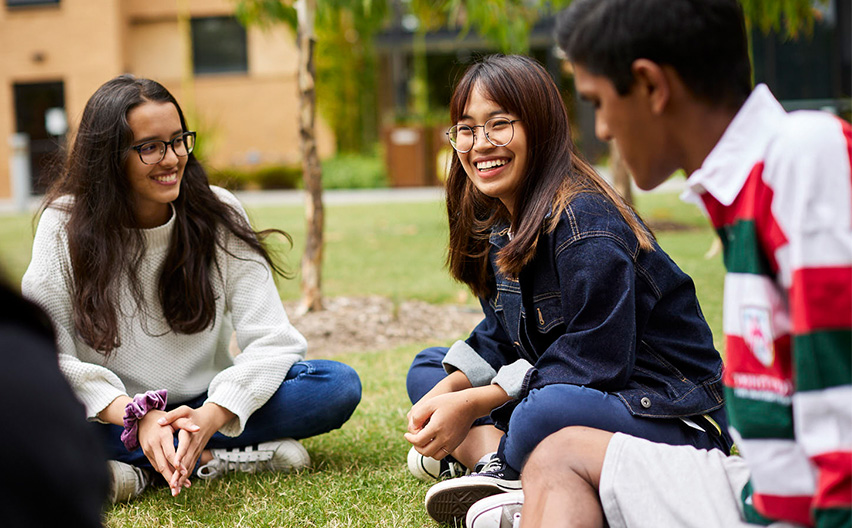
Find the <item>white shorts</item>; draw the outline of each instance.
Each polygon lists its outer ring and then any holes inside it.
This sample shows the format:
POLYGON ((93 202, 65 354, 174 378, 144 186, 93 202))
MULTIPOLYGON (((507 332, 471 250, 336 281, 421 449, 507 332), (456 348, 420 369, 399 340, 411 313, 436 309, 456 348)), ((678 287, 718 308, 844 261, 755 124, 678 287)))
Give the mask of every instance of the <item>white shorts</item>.
MULTIPOLYGON (((745 522, 742 516, 741 493, 749 478, 749 469, 741 457, 724 455, 720 450, 700 450, 690 446, 674 446, 652 442, 616 432, 610 441, 603 464, 599 492, 604 512, 610 528, 631 527, 663 528, 667 527, 688 528, 741 528, 757 526, 745 522)), ((794 526, 784 523, 773 523, 772 528, 785 528, 794 526)))

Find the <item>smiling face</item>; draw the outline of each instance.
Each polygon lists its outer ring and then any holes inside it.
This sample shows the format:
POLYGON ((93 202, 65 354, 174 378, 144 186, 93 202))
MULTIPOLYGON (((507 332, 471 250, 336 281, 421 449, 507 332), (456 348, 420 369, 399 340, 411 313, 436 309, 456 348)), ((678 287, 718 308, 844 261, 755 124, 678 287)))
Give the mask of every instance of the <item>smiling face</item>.
MULTIPOLYGON (((158 164, 150 165, 144 164, 135 150, 129 150, 125 165, 125 172, 131 186, 138 227, 149 228, 161 225, 168 221, 171 211, 169 204, 179 196, 181 182, 186 163, 188 157, 177 157, 171 147, 167 147, 165 157, 158 164)), ((130 110, 127 115, 127 120, 133 134, 132 145, 138 145, 146 141, 156 140, 169 141, 183 132, 179 115, 175 104, 148 101, 130 110)))
POLYGON ((574 81, 579 96, 592 104, 595 110, 595 134, 603 141, 614 141, 639 188, 646 190, 652 189, 664 181, 679 167, 671 158, 675 150, 667 143, 665 130, 661 129, 660 120, 655 118, 645 92, 635 87, 627 95, 620 95, 611 81, 606 77, 594 74, 579 64, 574 64, 574 81))
MULTIPOLYGON (((518 190, 525 176, 527 166, 528 148, 526 131, 522 122, 518 121, 513 124, 514 136, 506 146, 496 147, 485 138, 483 128, 476 128, 476 138, 472 149, 466 153, 457 152, 458 158, 468 177, 475 187, 487 196, 501 200, 511 214, 514 209, 514 205, 518 190)), ((477 83, 471 92, 463 112, 457 124, 470 126, 483 125, 490 119, 498 117, 514 120, 519 117, 511 114, 487 97, 477 83)))

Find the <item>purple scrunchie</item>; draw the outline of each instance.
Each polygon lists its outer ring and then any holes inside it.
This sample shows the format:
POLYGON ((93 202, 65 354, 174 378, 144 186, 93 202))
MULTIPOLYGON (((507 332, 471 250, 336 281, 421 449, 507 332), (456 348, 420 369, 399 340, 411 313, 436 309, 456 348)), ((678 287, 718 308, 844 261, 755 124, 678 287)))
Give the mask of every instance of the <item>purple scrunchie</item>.
POLYGON ((138 421, 144 417, 150 410, 164 410, 167 402, 167 389, 160 389, 162 390, 148 391, 143 394, 138 394, 125 406, 125 414, 123 419, 124 425, 124 430, 120 437, 128 451, 132 451, 139 447, 138 438, 138 421))

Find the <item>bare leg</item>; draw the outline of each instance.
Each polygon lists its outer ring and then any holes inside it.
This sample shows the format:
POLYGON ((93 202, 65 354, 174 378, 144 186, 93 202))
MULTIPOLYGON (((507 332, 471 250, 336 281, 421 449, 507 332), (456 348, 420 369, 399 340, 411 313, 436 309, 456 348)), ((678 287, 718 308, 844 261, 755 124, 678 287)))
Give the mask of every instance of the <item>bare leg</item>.
POLYGON ((523 528, 581 527, 586 528, 606 526, 598 492, 604 458, 612 433, 584 427, 576 426, 563 429, 547 437, 534 451, 523 468, 522 479, 524 498, 521 519, 523 528))
POLYGON ((452 456, 471 470, 483 455, 497 451, 500 440, 504 433, 491 425, 483 425, 481 426, 472 427, 465 439, 452 453, 452 456))

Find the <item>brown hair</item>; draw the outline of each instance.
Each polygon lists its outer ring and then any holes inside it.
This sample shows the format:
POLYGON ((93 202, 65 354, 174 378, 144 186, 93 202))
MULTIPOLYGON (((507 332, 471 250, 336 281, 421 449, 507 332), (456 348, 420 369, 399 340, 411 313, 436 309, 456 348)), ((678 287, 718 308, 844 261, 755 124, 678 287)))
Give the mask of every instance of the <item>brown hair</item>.
POLYGON ((491 291, 491 278, 488 264, 489 242, 492 226, 499 221, 508 221, 515 236, 500 252, 496 263, 502 272, 516 277, 534 255, 541 230, 555 228, 563 211, 579 192, 599 193, 613 203, 636 236, 642 249, 653 249, 653 237, 640 222, 632 209, 594 170, 575 148, 570 135, 567 112, 557 87, 548 72, 538 63, 528 57, 516 55, 490 55, 470 66, 457 84, 450 105, 451 121, 456 123, 463 114, 471 93, 476 86, 491 100, 523 122, 528 142, 528 164, 525 176, 518 189, 512 216, 499 200, 486 196, 475 187, 466 174, 457 156, 453 156, 446 186, 449 233, 448 268, 455 279, 468 285, 476 296, 487 296, 491 291), (550 221, 545 224, 547 216, 551 211, 550 221))
MULTIPOLYGON (((131 293, 138 307, 143 308, 143 296, 137 273, 145 248, 142 232, 137 230, 130 185, 123 169, 132 139, 132 131, 127 121, 129 111, 146 102, 172 103, 178 111, 182 130, 188 130, 181 108, 167 89, 155 81, 123 75, 106 82, 94 93, 87 103, 63 172, 47 193, 42 210, 52 204, 68 209, 69 219, 66 225, 71 267, 73 318, 76 330, 86 344, 107 355, 120 345, 118 302, 122 276, 127 277, 131 293), (54 203, 64 195, 74 197, 68 206, 54 203)), ((178 198, 174 202, 175 226, 158 285, 159 300, 170 328, 175 332, 190 334, 201 332, 215 322, 215 296, 211 282, 212 267, 219 265, 214 258, 217 246, 226 251, 220 229, 239 238, 265 259, 276 273, 287 278, 289 274, 274 261, 261 241, 269 234, 277 233, 292 241, 285 232, 274 229, 255 232, 239 211, 220 200, 210 188, 205 171, 193 154, 188 154, 178 198)))

